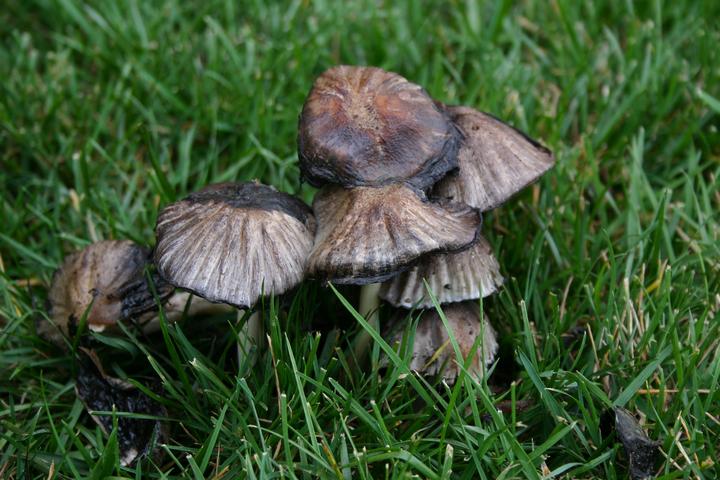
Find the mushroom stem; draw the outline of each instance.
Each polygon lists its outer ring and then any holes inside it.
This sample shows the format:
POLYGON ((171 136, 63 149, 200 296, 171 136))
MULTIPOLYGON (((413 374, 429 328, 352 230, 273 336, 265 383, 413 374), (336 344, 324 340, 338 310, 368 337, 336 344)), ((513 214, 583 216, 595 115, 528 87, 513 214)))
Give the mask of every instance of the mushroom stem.
POLYGON ((209 302, 201 297, 195 296, 187 292, 175 292, 169 299, 165 307, 165 313, 168 320, 172 322, 180 319, 183 315, 189 299, 191 298, 190 304, 187 310, 187 316, 206 315, 216 315, 231 312, 234 307, 224 304, 209 302))
MULTIPOLYGON (((371 328, 379 330, 379 298, 378 294, 380 289, 381 283, 373 283, 375 284, 362 285, 360 293, 359 312, 368 322, 371 328)), ((355 342, 354 351, 354 355, 357 363, 359 364, 363 362, 367 354, 371 339, 371 335, 367 331, 363 329, 358 335, 355 342)))
MULTIPOLYGON (((256 352, 258 346, 262 340, 263 332, 263 326, 260 313, 257 309, 249 317, 243 326, 239 334, 237 349, 238 363, 238 369, 243 375, 254 364, 257 358, 256 352)), ((238 310, 238 320, 241 320, 245 314, 245 310, 238 310)))
MULTIPOLYGON (((168 323, 174 323, 181 319, 185 314, 189 317, 200 315, 218 315, 230 312, 235 308, 226 304, 211 303, 201 297, 193 296, 187 292, 175 292, 167 301, 163 308, 165 317, 168 323), (188 300, 192 297, 191 301, 186 313, 185 311, 188 300)), ((159 316, 156 316, 145 322, 142 328, 143 332, 147 334, 158 331, 160 328, 159 316)))

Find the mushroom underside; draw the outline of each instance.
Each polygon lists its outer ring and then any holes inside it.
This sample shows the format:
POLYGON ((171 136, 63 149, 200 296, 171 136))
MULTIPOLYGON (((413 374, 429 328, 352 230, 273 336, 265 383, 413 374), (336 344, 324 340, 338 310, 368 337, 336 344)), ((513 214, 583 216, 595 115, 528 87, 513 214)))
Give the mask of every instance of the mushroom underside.
POLYGON ((379 295, 385 301, 397 307, 410 308, 431 308, 433 303, 428 291, 432 292, 439 304, 443 304, 482 298, 496 292, 503 282, 503 278, 499 270, 499 264, 492 252, 491 246, 484 237, 480 237, 477 243, 470 248, 457 253, 433 254, 424 257, 413 267, 382 284, 379 295))
POLYGON ((271 294, 280 295, 303 281, 307 258, 312 246, 315 229, 315 222, 310 209, 299 200, 265 186, 262 192, 258 192, 246 199, 237 194, 238 184, 222 184, 209 187, 163 209, 158 218, 156 230, 158 240, 154 255, 159 272, 169 282, 213 302, 226 303, 242 308, 248 308, 254 305, 260 297, 271 294), (260 205, 256 197, 261 194, 266 196, 260 205), (287 209, 286 202, 292 202, 292 210, 287 209), (276 197, 283 197, 279 203, 276 197), (211 194, 203 193, 211 189, 211 194))
POLYGON ((454 106, 447 108, 448 113, 457 125, 464 133, 465 139, 460 148, 458 155, 458 170, 447 175, 433 189, 433 194, 451 201, 464 203, 482 211, 490 210, 502 204, 525 187, 536 180, 554 165, 555 160, 551 152, 522 132, 504 123, 491 115, 466 107, 454 106))
POLYGON ((459 251, 473 245, 479 237, 481 218, 477 212, 468 207, 446 202, 432 203, 423 198, 422 194, 406 185, 392 185, 378 188, 366 187, 347 189, 339 187, 325 187, 317 193, 313 206, 319 226, 314 245, 308 261, 308 273, 311 277, 335 283, 367 284, 385 280, 410 267, 424 255, 433 252, 459 251))

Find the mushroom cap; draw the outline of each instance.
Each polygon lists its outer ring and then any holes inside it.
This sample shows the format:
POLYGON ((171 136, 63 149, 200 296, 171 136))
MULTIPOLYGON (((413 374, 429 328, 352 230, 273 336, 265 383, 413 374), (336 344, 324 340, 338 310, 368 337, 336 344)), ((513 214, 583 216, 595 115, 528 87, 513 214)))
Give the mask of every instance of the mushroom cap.
MULTIPOLYGON (((67 256, 61 265, 54 274, 48 296, 50 317, 66 336, 69 332, 70 325, 77 324, 91 305, 87 315, 87 327, 94 331, 102 331, 107 328, 115 326, 118 321, 131 318, 142 319, 146 314, 157 311, 155 299, 144 273, 150 259, 149 250, 128 240, 108 240, 94 243, 80 251, 67 256)), ((174 288, 155 275, 153 279, 156 292, 161 301, 165 301, 172 293, 174 288)), ((45 321, 39 325, 41 334, 53 341, 60 342, 57 333, 45 321)))
MULTIPOLYGON (((443 311, 464 359, 474 352, 472 362, 467 371, 477 379, 482 378, 486 368, 493 360, 498 348, 496 334, 485 315, 481 322, 480 308, 474 300, 443 305, 443 311), (482 340, 478 343, 476 351, 472 352, 473 346, 479 335, 483 335, 482 340)), ((439 375, 449 382, 454 382, 461 370, 447 331, 436 309, 430 309, 422 312, 413 338, 411 359, 409 366, 411 370, 427 375, 439 375)), ((407 322, 407 313, 404 312, 395 317, 385 337, 390 345, 401 342, 407 322)))
POLYGON ((307 257, 312 246, 315 229, 315 220, 309 207, 299 199, 268 186, 254 182, 214 184, 164 208, 160 213, 156 224, 157 244, 155 251, 155 260, 159 271, 168 282, 213 302, 226 303, 242 308, 251 308, 262 295, 281 294, 294 287, 303 280, 307 257))
POLYGON ((478 242, 470 248, 456 253, 434 254, 422 259, 411 269, 396 276, 381 285, 379 297, 396 307, 413 308, 431 308, 433 303, 425 287, 425 280, 439 303, 443 304, 482 298, 494 293, 503 282, 503 278, 500 273, 498 261, 493 254, 491 246, 484 237, 480 237, 478 242))
POLYGON ((452 201, 461 202, 484 211, 490 210, 502 204, 526 186, 533 182, 554 165, 555 161, 552 152, 518 130, 485 113, 463 106, 447 106, 447 112, 462 131, 465 138, 458 153, 459 171, 450 173, 434 187, 434 194, 452 201))
POLYGON ((375 67, 339 66, 328 70, 317 78, 306 100, 299 120, 298 149, 302 176, 311 184, 318 187, 328 183, 349 187, 362 186, 378 186, 404 181, 422 190, 429 188, 449 171, 457 167, 457 153, 461 137, 460 133, 442 109, 438 107, 424 89, 401 76, 375 67))
POLYGON ((408 268, 422 256, 432 252, 458 251, 469 247, 477 240, 482 222, 480 214, 467 206, 445 202, 437 203, 428 202, 421 193, 402 183, 383 187, 359 187, 348 189, 336 186, 326 186, 316 194, 313 206, 319 225, 314 246, 308 261, 308 276, 337 283, 362 284, 381 282, 408 268))

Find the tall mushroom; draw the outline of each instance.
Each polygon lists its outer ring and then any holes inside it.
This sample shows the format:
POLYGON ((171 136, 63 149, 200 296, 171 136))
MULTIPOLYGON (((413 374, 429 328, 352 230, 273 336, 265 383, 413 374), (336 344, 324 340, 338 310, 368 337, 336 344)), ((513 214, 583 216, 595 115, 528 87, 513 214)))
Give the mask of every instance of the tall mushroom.
MULTIPOLYGON (((214 184, 164 208, 159 215, 156 227, 157 243, 154 256, 159 273, 171 284, 194 293, 210 301, 229 304, 242 309, 251 309, 262 296, 279 295, 293 288, 304 279, 306 262, 312 245, 315 232, 315 220, 309 207, 297 198, 256 182, 214 184)), ((261 325, 257 310, 251 316, 245 326, 245 337, 260 343, 261 325)))
MULTIPOLYGON (((157 317, 158 305, 145 275, 146 269, 151 263, 149 250, 128 240, 106 240, 91 244, 82 250, 67 256, 55 273, 48 294, 49 322, 41 321, 37 326, 39 335, 61 346, 64 337, 68 336, 84 316, 89 330, 97 332, 117 332, 117 322, 130 320, 138 324, 148 333, 158 327, 157 317)), ((191 297, 187 292, 178 292, 151 270, 151 278, 158 298, 163 306, 166 317, 170 322, 181 317, 191 297)), ((188 314, 213 313, 218 309, 213 305, 201 299, 193 299, 188 314)))
MULTIPOLYGON (((362 285, 360 313, 369 317, 370 323, 377 326, 377 283, 407 269, 421 256, 433 252, 457 251, 469 247, 476 241, 481 223, 480 216, 470 208, 446 202, 430 203, 424 193, 457 166, 457 152, 462 139, 461 133, 441 107, 437 105, 421 87, 394 73, 371 67, 340 66, 329 69, 317 78, 306 100, 299 121, 298 148, 302 177, 314 186, 322 187, 312 206, 320 224, 307 269, 310 276, 333 282, 362 285)), ((362 335, 355 352, 362 354, 370 337, 362 335)))

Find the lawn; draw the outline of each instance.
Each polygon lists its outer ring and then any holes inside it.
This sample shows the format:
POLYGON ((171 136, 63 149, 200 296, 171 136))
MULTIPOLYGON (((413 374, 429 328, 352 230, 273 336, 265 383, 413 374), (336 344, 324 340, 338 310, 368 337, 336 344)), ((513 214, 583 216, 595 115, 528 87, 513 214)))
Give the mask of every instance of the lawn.
POLYGON ((0 11, 0 478, 357 478, 628 478, 628 458, 615 436, 601 433, 603 413, 620 405, 635 415, 650 438, 659 441, 658 478, 720 478, 720 1, 572 1, 330 2, 137 1, 9 0, 0 11), (508 279, 500 294, 487 298, 482 305, 501 337, 501 357, 484 383, 465 377, 453 385, 407 372, 403 357, 381 369, 386 343, 373 342, 371 367, 360 372, 349 359, 349 343, 365 326, 351 312, 358 293, 347 286, 337 291, 309 282, 284 303, 269 301, 263 307, 268 343, 254 368, 240 376, 234 355, 236 315, 186 319, 152 336, 94 336, 108 373, 138 383, 159 382, 170 434, 160 459, 121 469, 112 443, 93 422, 74 393, 75 358, 37 337, 35 323, 46 319, 45 298, 52 273, 66 255, 100 239, 127 238, 152 246, 156 216, 161 207, 211 182, 257 179, 310 201, 314 190, 299 180, 296 146, 297 117, 313 79, 328 67, 341 63, 374 65, 399 72, 445 103, 470 105, 496 115, 537 138, 554 151, 558 163, 542 180, 485 218, 484 230, 508 279))

